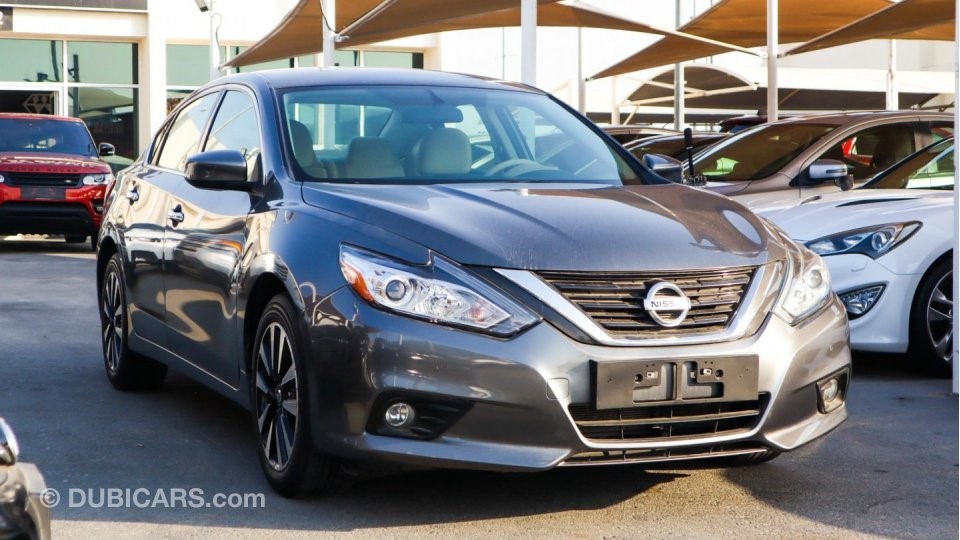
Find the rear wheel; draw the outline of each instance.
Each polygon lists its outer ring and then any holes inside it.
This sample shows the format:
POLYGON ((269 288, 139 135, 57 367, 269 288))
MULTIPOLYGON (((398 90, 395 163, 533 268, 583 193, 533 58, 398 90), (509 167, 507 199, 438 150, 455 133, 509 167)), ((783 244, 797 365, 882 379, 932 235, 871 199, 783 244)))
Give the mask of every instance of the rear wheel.
POLYGON ((115 254, 107 264, 102 279, 100 294, 100 307, 101 333, 104 362, 108 378, 112 385, 119 390, 125 391, 154 389, 160 386, 165 378, 167 370, 166 366, 129 350, 127 341, 128 331, 128 321, 124 282, 119 254, 115 254))
POLYGON ((286 497, 298 497, 318 493, 322 494, 334 491, 340 486, 343 478, 342 466, 334 459, 319 452, 314 447, 311 426, 309 398, 306 385, 304 356, 302 352, 300 333, 296 324, 296 312, 286 295, 276 295, 267 305, 261 318, 251 352, 251 370, 249 375, 253 420, 259 443, 259 458, 264 472, 273 489, 286 497))
POLYGON ((953 291, 952 262, 949 258, 937 262, 927 273, 921 282, 914 300, 911 312, 910 343, 910 353, 921 358, 928 368, 939 375, 947 376, 952 372, 953 334, 953 291))

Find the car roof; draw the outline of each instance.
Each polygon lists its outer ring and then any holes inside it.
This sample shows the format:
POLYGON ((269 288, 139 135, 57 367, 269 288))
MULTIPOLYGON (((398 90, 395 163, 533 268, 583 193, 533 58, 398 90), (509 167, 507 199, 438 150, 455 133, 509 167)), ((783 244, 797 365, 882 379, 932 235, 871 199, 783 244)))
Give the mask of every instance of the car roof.
POLYGON ((841 125, 887 118, 891 119, 908 118, 922 118, 952 120, 954 114, 931 111, 904 110, 900 111, 868 111, 833 113, 800 116, 781 119, 775 123, 792 124, 818 124, 841 125))
POLYGON ((21 113, 0 113, 0 119, 12 119, 35 120, 48 120, 68 122, 78 123, 82 123, 82 119, 62 116, 43 114, 21 113))
POLYGON ((521 91, 544 94, 541 90, 519 83, 463 74, 417 69, 387 68, 291 68, 242 73, 223 77, 211 82, 206 86, 214 86, 230 83, 238 83, 256 87, 266 87, 275 89, 318 86, 361 86, 390 85, 459 87, 521 91))

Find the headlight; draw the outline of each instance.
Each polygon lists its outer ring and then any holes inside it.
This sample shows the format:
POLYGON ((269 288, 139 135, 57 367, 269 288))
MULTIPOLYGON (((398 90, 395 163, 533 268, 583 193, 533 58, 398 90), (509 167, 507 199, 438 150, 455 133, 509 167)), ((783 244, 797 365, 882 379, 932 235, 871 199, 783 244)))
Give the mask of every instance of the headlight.
POLYGON ((360 296, 378 307, 405 315, 438 323, 481 330, 501 336, 511 335, 538 322, 539 317, 452 262, 433 254, 429 264, 422 266, 409 265, 371 252, 348 246, 340 246, 340 266, 345 279, 360 296))
POLYGON ((0 175, 0 183, 4 183, 5 182, 5 178, 1 173, 0 175))
POLYGON ((779 300, 775 313, 792 325, 798 323, 818 310, 826 304, 831 295, 831 282, 828 270, 819 256, 808 249, 790 242, 788 248, 790 259, 788 267, 789 271, 784 289, 779 300))
POLYGON ((822 256, 852 253, 859 253, 876 259, 902 243, 915 233, 922 225, 918 222, 906 222, 875 226, 843 232, 807 242, 806 245, 809 249, 822 256))
POLYGON ((93 175, 87 175, 83 176, 82 180, 82 184, 87 186, 96 185, 104 185, 108 183, 112 178, 112 174, 95 174, 93 175))

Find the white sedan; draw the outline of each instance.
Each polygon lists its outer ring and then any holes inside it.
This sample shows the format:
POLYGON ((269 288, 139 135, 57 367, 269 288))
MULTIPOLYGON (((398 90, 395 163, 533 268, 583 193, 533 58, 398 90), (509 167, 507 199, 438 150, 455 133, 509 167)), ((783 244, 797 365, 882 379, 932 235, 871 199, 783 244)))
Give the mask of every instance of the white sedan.
POLYGON ((952 320, 953 310, 952 264, 954 163, 953 139, 946 139, 921 150, 878 176, 862 188, 814 197, 788 209, 756 210, 825 259, 833 281, 833 287, 845 304, 850 322, 852 348, 856 350, 898 353, 909 352, 939 373, 948 374, 953 350, 952 320))

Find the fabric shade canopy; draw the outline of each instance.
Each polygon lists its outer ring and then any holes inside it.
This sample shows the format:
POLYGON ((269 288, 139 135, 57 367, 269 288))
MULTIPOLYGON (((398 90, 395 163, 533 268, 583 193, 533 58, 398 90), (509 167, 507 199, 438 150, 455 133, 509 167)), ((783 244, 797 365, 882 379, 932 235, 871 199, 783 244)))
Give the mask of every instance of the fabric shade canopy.
MULTIPOLYGON (((804 42, 837 28, 890 5, 889 0, 779 0, 779 41, 783 43, 804 42)), ((681 32, 742 47, 758 47, 766 44, 766 3, 760 0, 722 0, 679 29, 681 32)), ((723 47, 713 44, 698 42, 673 36, 667 36, 650 46, 593 76, 592 80, 695 59, 727 52, 723 47)))
MULTIPOLYGON (((337 4, 337 29, 348 31, 341 38, 345 46, 356 46, 405 37, 439 32, 482 28, 520 26, 520 9, 518 0, 486 0, 482 2, 458 0, 397 0, 383 8, 376 16, 364 18, 367 13, 381 4, 382 0, 354 0, 337 4)), ((322 10, 320 0, 301 0, 270 34, 225 65, 230 66, 242 66, 270 60, 318 52, 322 50, 322 10)), ((632 31, 669 36, 683 42, 701 43, 708 40, 626 19, 585 5, 557 3, 557 0, 539 0, 538 26, 599 28, 632 31)), ((725 50, 721 44, 716 46, 721 50, 725 50)))
MULTIPOLYGON (((685 67, 683 71, 685 100, 702 97, 739 92, 752 91, 756 89, 757 85, 734 73, 718 67, 706 65, 691 65, 685 67)), ((674 98, 675 72, 672 67, 648 80, 634 91, 626 100, 633 105, 661 105, 672 104, 674 98)))
POLYGON ((831 32, 823 35, 787 52, 786 56, 871 39, 896 39, 953 41, 955 33, 955 0, 903 0, 831 32))
MULTIPOLYGON (((381 0, 336 0, 336 22, 330 21, 338 31, 349 27, 369 13, 384 4, 378 15, 369 20, 386 19, 394 28, 408 28, 421 25, 429 21, 444 20, 512 7, 517 4, 517 0, 486 0, 479 2, 472 0, 446 0, 439 2, 432 0, 402 0, 385 3, 381 0)), ((272 31, 257 43, 230 61, 225 66, 239 66, 322 51, 322 30, 324 26, 324 18, 321 0, 300 0, 272 31)), ((559 0, 537 0, 540 4, 551 3, 559 0)), ((415 32, 404 35, 417 35, 415 32)))

